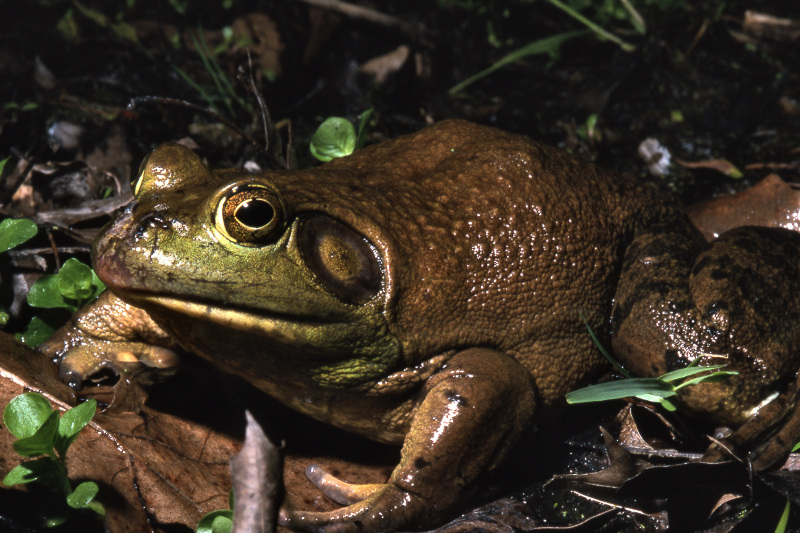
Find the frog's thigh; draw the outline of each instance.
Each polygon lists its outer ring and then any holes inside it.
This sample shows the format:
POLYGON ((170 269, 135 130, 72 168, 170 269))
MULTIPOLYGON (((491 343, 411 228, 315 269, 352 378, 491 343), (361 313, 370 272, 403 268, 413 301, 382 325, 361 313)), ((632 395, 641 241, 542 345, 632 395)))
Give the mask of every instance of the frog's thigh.
MULTIPOLYGON (((424 527, 445 519, 470 494, 477 477, 500 463, 523 429, 529 425, 533 417, 535 398, 532 380, 527 370, 509 356, 493 350, 475 348, 454 355, 442 371, 430 378, 423 391, 424 397, 414 416, 411 428, 403 446, 400 463, 384 486, 365 486, 358 489, 367 498, 360 502, 330 513, 315 513, 282 511, 280 523, 294 529, 319 531, 329 529, 339 531, 382 531, 424 527)), ((334 497, 343 501, 349 500, 347 486, 333 481, 328 475, 320 474, 334 497)))
POLYGON ((683 366, 703 352, 729 356, 732 365, 737 357, 756 363, 770 372, 793 373, 795 357, 792 352, 800 335, 800 323, 796 319, 800 309, 800 234, 777 228, 739 228, 732 230, 706 246, 688 228, 657 226, 637 237, 627 252, 618 288, 612 319, 615 331, 614 350, 639 375, 654 375, 683 366))
POLYGON ((749 449, 778 430, 782 440, 796 435, 800 426, 800 414, 794 414, 797 394, 793 383, 800 363, 800 234, 783 229, 746 227, 732 230, 705 246, 683 230, 674 231, 662 226, 637 237, 626 256, 612 319, 615 331, 614 348, 618 356, 638 374, 652 376, 684 366, 702 354, 717 354, 719 359, 709 359, 708 364, 725 364, 740 374, 719 383, 683 388, 680 397, 691 410, 710 417, 717 422, 741 427, 728 441, 738 453, 749 449))

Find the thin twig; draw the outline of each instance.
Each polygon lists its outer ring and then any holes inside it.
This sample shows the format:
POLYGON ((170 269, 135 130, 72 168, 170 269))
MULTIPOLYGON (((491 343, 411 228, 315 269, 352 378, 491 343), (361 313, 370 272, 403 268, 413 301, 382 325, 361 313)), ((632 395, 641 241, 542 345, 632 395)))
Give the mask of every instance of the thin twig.
POLYGON ((413 34, 418 33, 417 28, 412 24, 401 19, 385 14, 373 9, 348 3, 340 0, 300 0, 310 5, 321 8, 336 11, 355 18, 359 18, 390 27, 396 27, 408 33, 413 34))
POLYGON ((283 158, 282 152, 281 137, 277 134, 268 108, 261 93, 257 87, 253 75, 253 69, 250 51, 247 51, 248 62, 247 73, 244 66, 240 66, 238 72, 238 79, 253 95, 257 102, 264 130, 265 141, 264 152, 269 154, 271 143, 274 144, 271 156, 276 160, 278 164, 286 167, 287 163, 283 158), (247 80, 242 79, 247 75, 247 80))
POLYGON ((253 76, 253 71, 251 54, 249 48, 247 51, 248 64, 247 75, 248 75, 249 87, 257 101, 264 129, 265 141, 264 151, 268 152, 271 140, 271 135, 274 131, 273 125, 269 111, 260 92, 257 88, 253 76))

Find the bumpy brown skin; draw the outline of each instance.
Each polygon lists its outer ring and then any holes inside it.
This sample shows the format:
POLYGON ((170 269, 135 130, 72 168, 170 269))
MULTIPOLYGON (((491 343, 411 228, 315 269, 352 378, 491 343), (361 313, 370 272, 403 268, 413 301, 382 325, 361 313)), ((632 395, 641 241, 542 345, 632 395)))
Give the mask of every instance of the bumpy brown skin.
MULTIPOLYGON (((730 399, 726 385, 707 385, 684 399, 748 430, 736 443, 746 445, 793 412, 797 327, 774 313, 758 316, 764 305, 747 307, 747 299, 784 295, 787 307, 795 313, 798 238, 773 230, 747 230, 715 245, 694 265, 705 245, 673 201, 651 188, 522 137, 460 121, 445 121, 417 133, 370 147, 316 169, 251 175, 235 170, 210 172, 190 150, 171 144, 157 149, 145 162, 138 197, 97 240, 94 258, 99 276, 124 303, 110 296, 79 320, 79 331, 61 332, 44 350, 62 356, 62 371, 74 380, 117 358, 112 344, 121 336, 147 338, 161 328, 180 345, 249 380, 288 405, 320 419, 382 441, 403 443, 402 459, 386 485, 348 486, 312 467, 308 476, 329 496, 349 506, 329 514, 282 511, 282 523, 301 530, 382 531, 431 527, 453 514, 481 474, 496 467, 535 414, 561 402, 565 393, 590 380, 604 365, 579 316, 580 312, 606 341, 616 293, 614 346, 625 361, 643 375, 657 374, 696 358, 698 350, 731 350, 730 365, 742 373, 735 383, 747 391, 742 399, 730 399), (271 223, 230 236, 222 228, 236 216, 221 207, 233 190, 255 186, 275 217, 271 223), (763 261, 752 252, 741 275, 725 285, 716 270, 760 238, 782 243, 763 261), (133 327, 108 328, 104 308, 129 304, 133 327), (768 273, 772 287, 735 292, 750 271, 768 273), (774 391, 787 401, 779 413, 768 404, 750 424, 744 416, 774 391), (757 333, 765 327, 781 333, 778 359, 773 345, 757 333), (721 341, 728 330, 736 333, 735 341, 721 341), (720 326, 729 316, 735 328, 720 326)), ((148 350, 140 350, 145 362, 155 364, 148 350)), ((132 344, 123 342, 121 350, 129 357, 132 344)))

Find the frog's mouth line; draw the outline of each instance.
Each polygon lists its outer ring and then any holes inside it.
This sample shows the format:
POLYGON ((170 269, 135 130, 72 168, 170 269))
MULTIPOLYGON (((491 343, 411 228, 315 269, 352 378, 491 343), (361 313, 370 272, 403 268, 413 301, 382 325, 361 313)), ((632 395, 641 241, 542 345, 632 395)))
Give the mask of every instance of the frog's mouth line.
POLYGON ((185 316, 203 321, 207 321, 221 326, 239 330, 260 333, 276 340, 283 339, 287 341, 295 341, 302 336, 297 325, 301 324, 306 328, 319 328, 340 326, 341 322, 300 315, 291 315, 278 313, 266 314, 263 310, 239 309, 232 307, 221 307, 217 305, 203 302, 164 296, 139 293, 131 296, 135 300, 159 306, 179 313, 185 316))

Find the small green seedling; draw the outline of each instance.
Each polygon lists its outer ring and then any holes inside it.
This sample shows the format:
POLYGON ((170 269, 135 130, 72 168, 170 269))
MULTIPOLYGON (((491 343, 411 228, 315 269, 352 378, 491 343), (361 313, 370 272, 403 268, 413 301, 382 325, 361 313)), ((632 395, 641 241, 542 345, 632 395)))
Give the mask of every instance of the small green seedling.
POLYGON ((350 155, 357 148, 363 147, 366 141, 366 135, 370 121, 374 113, 374 109, 370 108, 363 112, 360 116, 358 132, 356 133, 354 126, 349 120, 341 117, 329 117, 318 127, 310 142, 310 151, 315 158, 323 162, 328 162, 334 159, 350 155))
POLYGON ((320 125, 312 137, 310 144, 310 150, 313 156, 320 161, 327 162, 331 160, 349 155, 355 150, 356 146, 357 137, 355 129, 352 123, 347 119, 340 117, 329 117, 320 125))
MULTIPOLYGON (((26 219, 12 219, 8 218, 0 222, 0 253, 8 251, 24 243, 34 237, 38 230, 36 225, 33 221, 26 219)), ((0 326, 6 325, 10 317, 4 308, 0 308, 0 326)), ((2 174, 4 168, 9 158, 0 160, 0 174, 2 174)))
POLYGON ((594 342, 606 359, 626 377, 625 379, 598 384, 574 391, 569 392, 566 397, 567 402, 571 404, 605 401, 634 397, 647 402, 660 403, 666 410, 675 411, 677 406, 667 398, 677 395, 680 389, 701 383, 711 383, 723 381, 738 372, 721 370, 725 365, 698 366, 702 356, 696 359, 686 367, 662 375, 657 378, 634 378, 603 348, 582 313, 579 314, 584 322, 594 342))
POLYGON ((576 132, 577 136, 586 141, 592 143, 602 141, 602 136, 600 131, 597 127, 598 119, 598 115, 593 113, 588 116, 585 123, 577 127, 576 132))
POLYGON ((231 533, 233 524, 233 517, 234 495, 232 490, 229 495, 229 509, 213 511, 205 515, 199 522, 195 533, 231 533))
MULTIPOLYGON (((5 252, 18 246, 29 240, 35 236, 37 232, 37 226, 33 221, 26 219, 12 219, 8 218, 0 222, 0 253, 5 252)), ((0 167, 0 172, 2 172, 2 167, 0 167)))
MULTIPOLYGON (((26 299, 32 307, 56 309, 65 309, 73 313, 82 306, 95 298, 104 290, 105 286, 92 269, 75 258, 71 258, 66 261, 57 274, 42 276, 31 288, 26 299)), ((19 340, 31 347, 36 347, 51 336, 55 328, 46 321, 39 317, 34 317, 28 325, 25 331, 16 335, 19 340)))
POLYGON ((66 261, 57 274, 44 276, 31 287, 27 299, 29 304, 34 307, 45 308, 63 308, 73 312, 86 303, 94 299, 104 290, 105 286, 90 267, 71 257, 66 261))
MULTIPOLYGON (((52 407, 47 399, 40 394, 31 392, 19 395, 11 400, 4 410, 3 419, 5 425, 17 439, 13 444, 14 450, 23 457, 28 458, 8 473, 3 480, 3 484, 10 486, 37 481, 46 485, 55 491, 63 493, 69 507, 80 510, 89 510, 101 516, 105 516, 105 509, 95 498, 98 492, 97 484, 90 481, 82 482, 73 488, 67 475, 66 464, 66 452, 83 428, 90 422, 96 411, 96 400, 90 400, 68 410, 60 416, 52 407)), ((62 523, 65 517, 49 519, 47 526, 53 526, 62 523)))

